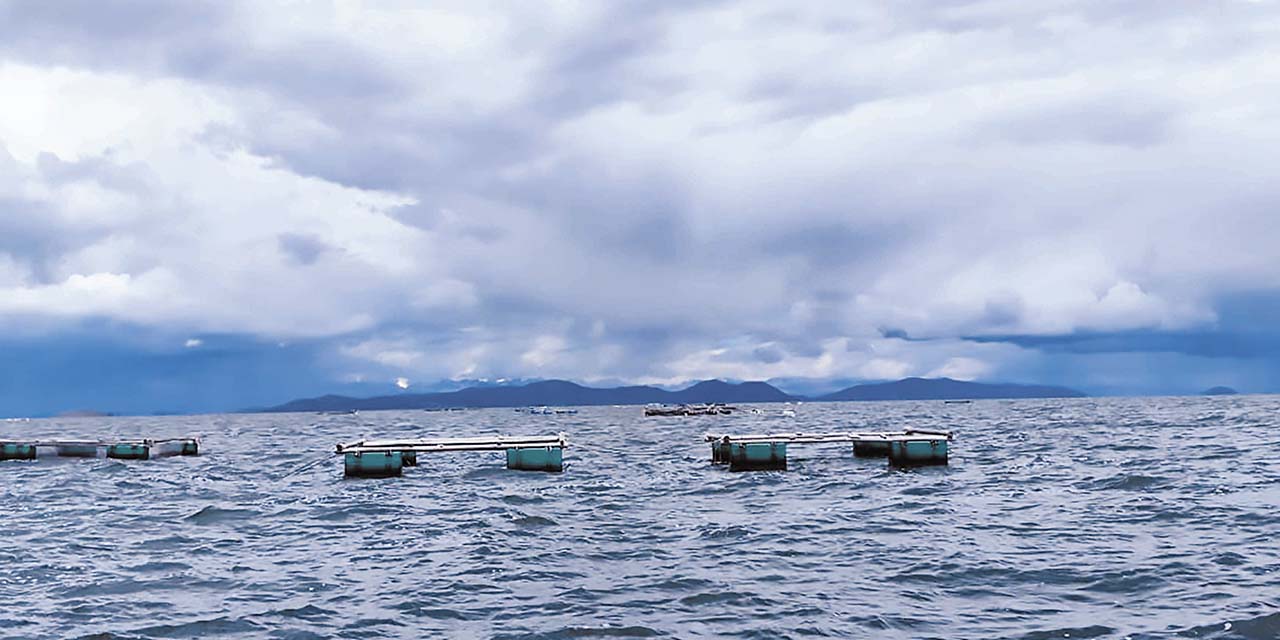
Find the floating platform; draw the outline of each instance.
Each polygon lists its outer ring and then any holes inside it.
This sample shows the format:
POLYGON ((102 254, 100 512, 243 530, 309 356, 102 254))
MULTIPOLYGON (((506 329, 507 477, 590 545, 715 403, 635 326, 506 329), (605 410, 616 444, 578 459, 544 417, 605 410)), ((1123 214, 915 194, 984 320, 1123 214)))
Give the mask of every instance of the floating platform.
POLYGON ((719 403, 710 404, 655 405, 647 405, 644 410, 644 416, 688 416, 711 415, 728 415, 739 410, 735 407, 719 403))
POLYGON ((577 409, 561 407, 535 406, 516 408, 513 410, 518 413, 525 413, 533 415, 575 415, 579 412, 577 409))
POLYGON ((419 465, 419 454, 477 451, 506 451, 506 468, 516 470, 563 472, 563 451, 567 446, 567 436, 562 433, 554 436, 498 436, 458 438, 396 440, 367 440, 337 445, 336 454, 344 456, 344 475, 348 477, 393 477, 402 475, 402 467, 419 465))
POLYGON ((731 471, 761 470, 787 470, 787 446, 793 444, 820 444, 851 443, 855 457, 886 457, 892 466, 944 465, 948 463, 949 444, 953 439, 951 432, 915 430, 904 430, 893 432, 786 433, 738 435, 726 434, 707 434, 704 439, 711 445, 711 459, 713 464, 728 464, 731 471))
POLYGON ((199 437, 182 437, 184 438, 99 440, 44 440, 40 439, 18 440, 0 440, 0 460, 36 460, 43 451, 51 452, 58 457, 97 458, 102 454, 107 458, 133 460, 145 460, 158 457, 199 455, 200 443, 199 437))

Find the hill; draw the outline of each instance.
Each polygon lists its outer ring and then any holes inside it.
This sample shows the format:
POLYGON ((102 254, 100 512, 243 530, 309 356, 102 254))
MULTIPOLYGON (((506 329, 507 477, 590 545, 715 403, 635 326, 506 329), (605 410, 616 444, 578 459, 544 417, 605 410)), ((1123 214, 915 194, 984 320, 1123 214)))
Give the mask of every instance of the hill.
POLYGON ((1221 396, 1236 395, 1240 392, 1232 388, 1223 386, 1216 386, 1202 392, 1201 395, 1208 396, 1221 396))
POLYGON ((813 398, 790 395, 765 382, 730 383, 719 380, 702 381, 682 390, 670 391, 650 386, 627 386, 608 388, 593 388, 562 380, 546 380, 518 386, 475 386, 454 391, 420 394, 402 394, 365 398, 332 395, 296 400, 263 410, 269 412, 294 412, 372 410, 402 410, 462 407, 576 406, 711 403, 733 403, 782 402, 798 400, 836 401, 859 401, 1085 397, 1084 393, 1063 387, 1011 384, 990 384, 958 381, 946 378, 932 379, 909 378, 893 382, 858 385, 833 393, 813 398))
POLYGON ((1084 393, 1064 387, 1012 384, 991 384, 959 381, 947 378, 928 379, 920 378, 907 378, 892 382, 858 385, 816 398, 821 401, 867 401, 912 400, 981 399, 1051 398, 1086 397, 1084 393))
POLYGON ((471 387, 451 392, 420 394, 402 394, 369 398, 358 398, 330 395, 294 401, 264 410, 269 412, 374 410, 417 409, 459 407, 513 407, 546 405, 555 406, 632 405, 654 403, 741 403, 790 401, 795 398, 764 382, 729 383, 717 380, 702 381, 680 391, 670 391, 650 386, 629 386, 610 388, 593 388, 562 380, 546 380, 519 386, 487 387, 471 387))

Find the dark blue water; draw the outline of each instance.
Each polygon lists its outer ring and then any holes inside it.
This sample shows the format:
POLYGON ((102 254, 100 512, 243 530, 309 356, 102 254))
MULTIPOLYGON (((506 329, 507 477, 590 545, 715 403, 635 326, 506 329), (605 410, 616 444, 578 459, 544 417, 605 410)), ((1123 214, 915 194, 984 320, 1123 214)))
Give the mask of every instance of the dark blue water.
POLYGON ((1280 626, 1280 397, 1188 398, 803 405, 797 419, 771 414, 696 418, 643 418, 638 408, 589 408, 574 416, 527 416, 504 409, 455 413, 390 412, 333 417, 298 414, 44 421, 0 425, 4 436, 204 435, 204 456, 135 462, 63 459, 0 463, 0 636, 7 638, 330 638, 835 637, 898 638, 1277 638, 1280 626), (949 467, 894 472, 881 460, 854 459, 844 446, 791 446, 791 471, 734 473, 709 465, 703 432, 903 428, 952 428, 958 433, 949 467), (570 433, 565 474, 508 472, 498 452, 429 456, 399 479, 343 481, 340 459, 327 455, 335 443, 365 436, 413 435, 538 434, 570 433))

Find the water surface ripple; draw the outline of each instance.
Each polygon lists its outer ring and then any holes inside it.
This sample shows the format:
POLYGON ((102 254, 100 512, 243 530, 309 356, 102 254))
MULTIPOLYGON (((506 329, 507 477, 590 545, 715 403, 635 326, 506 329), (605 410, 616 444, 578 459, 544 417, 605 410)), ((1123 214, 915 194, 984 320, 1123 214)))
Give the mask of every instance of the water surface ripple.
POLYGON ((796 418, 784 417, 778 405, 759 405, 765 413, 695 418, 643 418, 638 407, 585 409, 572 416, 529 416, 502 409, 447 413, 391 412, 341 416, 298 414, 54 420, 0 424, 0 437, 203 435, 204 456, 137 462, 51 458, 0 464, 0 637, 171 638, 583 638, 587 637, 764 638, 1280 638, 1280 397, 1240 397, 889 403, 804 404, 796 418), (854 459, 846 446, 792 446, 789 472, 732 473, 709 464, 702 433, 895 428, 953 428, 957 433, 950 466, 896 472, 880 460, 854 459), (332 445, 358 437, 558 433, 572 438, 563 475, 505 471, 500 453, 433 455, 395 480, 344 480, 332 445))

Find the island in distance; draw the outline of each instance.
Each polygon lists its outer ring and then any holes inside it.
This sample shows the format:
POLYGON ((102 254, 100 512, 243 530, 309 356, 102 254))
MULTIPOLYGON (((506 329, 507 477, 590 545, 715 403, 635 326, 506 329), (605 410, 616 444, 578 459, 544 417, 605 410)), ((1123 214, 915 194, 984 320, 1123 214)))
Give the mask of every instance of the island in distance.
POLYGON ((399 410, 462 407, 488 408, 493 407, 623 405, 709 403, 739 403, 809 401, 967 400, 978 399, 1071 398, 1087 397, 1084 393, 1065 387, 1033 385, 976 383, 943 378, 907 378, 892 382, 857 385, 831 394, 809 397, 788 394, 765 382, 730 383, 719 380, 702 381, 682 390, 671 391, 651 386, 629 386, 609 388, 593 388, 562 380, 541 381, 519 386, 472 387, 450 392, 418 394, 401 394, 368 398, 357 398, 335 395, 296 400, 264 410, 270 412, 346 411, 357 410, 399 410))
POLYGON ((1201 395, 1208 396, 1221 396, 1238 395, 1239 392, 1233 388, 1224 386, 1216 386, 1203 391, 1201 395))

